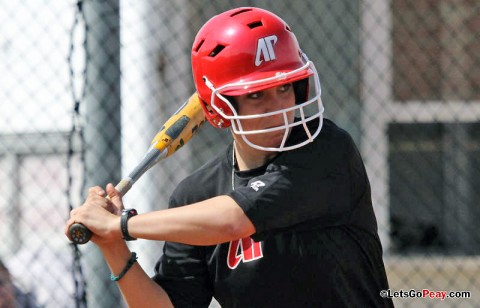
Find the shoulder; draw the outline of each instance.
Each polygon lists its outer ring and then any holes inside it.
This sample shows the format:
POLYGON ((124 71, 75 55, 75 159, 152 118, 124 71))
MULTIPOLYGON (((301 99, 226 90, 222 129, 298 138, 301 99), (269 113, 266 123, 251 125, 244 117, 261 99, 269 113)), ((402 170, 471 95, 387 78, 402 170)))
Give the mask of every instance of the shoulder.
MULTIPOLYGON (((323 124, 320 133, 314 141, 292 152, 296 154, 303 155, 309 154, 323 157, 328 156, 336 157, 340 158, 346 154, 350 154, 357 151, 352 137, 348 132, 340 127, 331 120, 329 119, 323 119, 323 124)), ((312 123, 313 121, 309 123, 309 131, 314 131, 318 128, 318 123, 312 123)))
POLYGON ((362 158, 352 138, 348 132, 338 126, 331 120, 325 119, 319 135, 315 139, 314 141, 294 150, 285 152, 278 156, 271 164, 269 170, 276 170, 279 168, 285 168, 293 172, 298 172, 308 174, 314 173, 329 174, 343 173, 347 174, 349 169, 352 165, 359 166, 362 164, 362 158))
POLYGON ((319 136, 319 141, 326 141, 336 143, 352 143, 353 141, 352 137, 347 131, 340 127, 331 120, 329 119, 325 119, 319 136))
POLYGON ((340 127, 331 120, 325 118, 320 134, 312 144, 312 150, 318 154, 323 156, 325 155, 339 158, 340 159, 344 159, 348 157, 360 155, 359 154, 357 147, 353 139, 349 133, 344 129, 340 127))
MULTIPOLYGON (((311 121, 307 122, 307 127, 311 134, 317 131, 318 127, 321 123, 321 129, 319 134, 313 142, 309 143, 305 146, 300 148, 312 151, 314 149, 318 147, 326 147, 326 146, 338 148, 338 145, 343 144, 348 144, 352 145, 353 141, 349 133, 337 125, 330 119, 323 118, 321 122, 318 121, 311 121)), ((292 135, 290 137, 288 142, 294 144, 304 140, 308 139, 308 137, 303 126, 295 126, 292 131, 292 135)))
POLYGON ((343 165, 354 165, 363 164, 363 160, 355 142, 349 133, 345 130, 337 125, 331 120, 325 119, 324 126, 318 138, 317 149, 317 153, 327 153, 325 154, 321 154, 330 157, 332 162, 336 162, 343 165))
POLYGON ((219 193, 220 185, 224 180, 226 167, 228 169, 228 163, 227 156, 229 147, 228 147, 192 173, 180 182, 172 193, 170 200, 170 207, 174 207, 189 204, 207 199, 217 195, 219 193))

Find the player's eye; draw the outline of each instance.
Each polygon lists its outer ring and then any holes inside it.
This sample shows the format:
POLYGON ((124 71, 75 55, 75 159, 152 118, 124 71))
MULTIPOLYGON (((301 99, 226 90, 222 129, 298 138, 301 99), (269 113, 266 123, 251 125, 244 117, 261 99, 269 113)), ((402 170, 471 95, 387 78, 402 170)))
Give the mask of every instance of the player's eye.
POLYGON ((257 92, 249 93, 247 96, 247 98, 252 99, 257 99, 261 97, 262 97, 263 93, 263 91, 259 91, 257 92))
POLYGON ((285 84, 278 87, 278 91, 282 93, 288 92, 292 87, 292 84, 290 83, 286 84, 285 84))

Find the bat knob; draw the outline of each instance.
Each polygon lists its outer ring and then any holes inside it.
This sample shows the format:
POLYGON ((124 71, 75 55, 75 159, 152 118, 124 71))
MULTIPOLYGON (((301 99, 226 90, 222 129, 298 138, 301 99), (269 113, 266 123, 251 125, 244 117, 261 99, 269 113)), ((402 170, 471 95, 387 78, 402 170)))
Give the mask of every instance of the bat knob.
POLYGON ((69 229, 69 235, 72 242, 76 244, 84 244, 88 242, 91 238, 92 236, 92 232, 87 228, 83 225, 79 223, 74 223, 69 229))

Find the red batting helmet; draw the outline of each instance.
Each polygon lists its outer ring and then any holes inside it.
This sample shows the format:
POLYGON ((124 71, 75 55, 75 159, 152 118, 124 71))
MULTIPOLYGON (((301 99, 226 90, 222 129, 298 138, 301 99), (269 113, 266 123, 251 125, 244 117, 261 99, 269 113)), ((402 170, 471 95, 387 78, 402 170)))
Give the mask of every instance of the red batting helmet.
MULTIPOLYGON (((307 131, 308 141, 312 141, 318 134, 321 128, 323 109, 320 97, 320 82, 313 64, 300 49, 296 38, 290 28, 281 18, 270 12, 262 9, 251 7, 245 7, 227 11, 213 17, 199 30, 192 47, 192 66, 194 82, 202 104, 207 120, 215 127, 227 127, 231 125, 235 133, 243 134, 240 123, 235 123, 243 118, 237 114, 235 109, 225 96, 236 96, 263 90, 272 87, 307 79, 313 76, 316 93, 312 99, 308 100, 308 94, 304 93, 303 103, 299 103, 297 98, 296 112, 301 109, 302 118, 297 125, 302 124, 315 118, 320 120, 319 129, 313 134, 307 131), (303 108, 313 103, 317 105, 318 111, 313 117, 305 118, 303 108)), ((296 126, 289 123, 284 123, 288 127, 296 126)), ((248 133, 264 133, 263 131, 248 133)))

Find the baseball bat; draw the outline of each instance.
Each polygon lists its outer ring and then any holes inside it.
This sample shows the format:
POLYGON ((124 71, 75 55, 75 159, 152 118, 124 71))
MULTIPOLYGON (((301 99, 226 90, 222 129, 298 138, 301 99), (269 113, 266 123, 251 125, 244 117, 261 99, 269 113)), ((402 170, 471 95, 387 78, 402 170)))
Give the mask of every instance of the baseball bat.
MULTIPOLYGON (((122 179, 115 187, 123 196, 127 193, 134 183, 148 170, 160 161, 170 156, 190 140, 190 139, 205 122, 205 116, 202 109, 198 95, 195 92, 164 124, 161 129, 154 137, 148 150, 143 158, 128 176, 122 179)), ((92 236, 92 232, 82 224, 78 223, 74 223, 69 229, 69 236, 71 241, 76 244, 84 244, 88 242, 92 236)))

